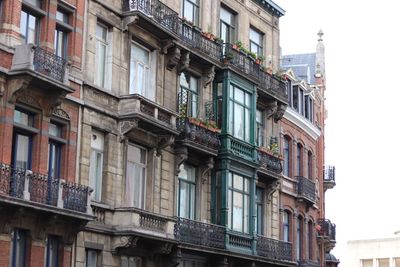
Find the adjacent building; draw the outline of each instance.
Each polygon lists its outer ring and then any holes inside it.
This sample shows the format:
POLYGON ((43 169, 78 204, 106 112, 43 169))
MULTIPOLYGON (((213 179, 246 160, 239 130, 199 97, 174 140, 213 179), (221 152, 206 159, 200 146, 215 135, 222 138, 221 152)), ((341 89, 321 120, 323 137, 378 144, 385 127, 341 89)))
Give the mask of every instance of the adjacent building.
POLYGON ((285 11, 271 1, 249 0, 172 0, 101 0, 2 0, 0 6, 0 179, 0 266, 124 266, 322 266, 335 241, 335 226, 324 217, 324 191, 334 185, 334 168, 324 168, 324 76, 322 39, 313 62, 309 62, 311 80, 304 79, 293 66, 280 65, 279 20, 285 11))

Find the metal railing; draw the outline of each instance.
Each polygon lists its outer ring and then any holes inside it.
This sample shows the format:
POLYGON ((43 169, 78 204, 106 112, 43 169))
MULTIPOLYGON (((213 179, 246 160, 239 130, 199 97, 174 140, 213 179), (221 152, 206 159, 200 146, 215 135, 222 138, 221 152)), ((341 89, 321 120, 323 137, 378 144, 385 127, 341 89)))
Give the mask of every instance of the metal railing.
POLYGON ((320 265, 318 261, 306 260, 302 260, 298 262, 298 267, 320 267, 320 265))
POLYGON ((272 171, 278 174, 280 174, 282 171, 283 170, 281 161, 278 156, 272 155, 264 151, 260 150, 258 150, 258 160, 261 165, 262 168, 272 171))
POLYGON ((331 222, 330 220, 326 219, 320 219, 318 220, 318 224, 317 235, 320 237, 329 238, 330 241, 336 241, 336 225, 331 222))
POLYGON ((297 176, 298 186, 298 196, 301 197, 305 198, 312 202, 315 202, 316 198, 315 185, 315 183, 311 181, 311 180, 301 176, 297 176))
POLYGON ((257 254, 261 256, 265 257, 269 259, 280 260, 291 261, 292 259, 292 245, 291 243, 278 240, 269 238, 262 236, 258 236, 257 239, 257 254))
POLYGON ((35 173, 27 170, 16 168, 6 164, 0 163, 0 194, 42 204, 54 206, 65 209, 87 213, 89 205, 90 199, 89 200, 90 191, 88 187, 74 183, 68 182, 58 179, 51 178, 46 175, 35 173))
POLYGON ((234 49, 232 44, 227 43, 223 43, 223 59, 225 63, 229 63, 235 68, 241 72, 242 72, 256 79, 259 79, 259 76, 261 72, 260 69, 260 65, 256 64, 255 60, 240 50, 238 50, 234 49))
POLYGON ((324 181, 328 181, 335 182, 335 166, 324 166, 324 181))
POLYGON ((34 70, 40 73, 50 77, 62 83, 64 80, 66 65, 66 60, 63 58, 58 56, 51 52, 47 51, 40 47, 35 47, 34 50, 33 62, 34 70))

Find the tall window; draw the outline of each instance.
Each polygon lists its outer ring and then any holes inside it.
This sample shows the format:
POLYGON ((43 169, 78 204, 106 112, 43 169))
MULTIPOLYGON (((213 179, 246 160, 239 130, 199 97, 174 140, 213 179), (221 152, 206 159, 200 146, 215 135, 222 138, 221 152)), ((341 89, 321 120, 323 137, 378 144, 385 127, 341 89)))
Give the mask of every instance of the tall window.
POLYGON ((298 143, 297 146, 296 156, 297 166, 297 176, 301 176, 302 174, 302 156, 303 150, 301 144, 298 143))
POLYGON ((293 109, 294 109, 299 112, 299 86, 293 86, 292 95, 292 105, 293 109))
POLYGON ((304 100, 304 90, 300 89, 299 92, 299 113, 304 116, 305 109, 304 108, 305 103, 304 100))
POLYGON ((149 87, 150 63, 150 51, 146 49, 138 44, 132 42, 131 45, 130 73, 130 87, 129 94, 139 94, 153 100, 154 98, 154 88, 150 89, 149 87))
POLYGON ((233 85, 230 85, 230 111, 229 132, 235 137, 239 139, 243 140, 247 142, 251 142, 250 130, 251 124, 250 118, 251 106, 251 94, 233 85))
POLYGON ((290 141, 289 137, 285 136, 284 139, 283 153, 284 155, 284 166, 283 173, 285 176, 289 176, 290 174, 290 141))
POLYGON ((35 16, 31 14, 27 11, 21 11, 20 28, 21 37, 25 43, 30 43, 37 44, 38 42, 38 37, 39 21, 38 17, 35 16))
POLYGON ((193 166, 186 164, 182 164, 180 167, 180 171, 178 179, 178 187, 179 185, 178 194, 178 216, 189 219, 195 219, 195 211, 196 189, 196 170, 193 166))
POLYGON ((257 187, 256 190, 256 223, 257 221, 256 228, 256 232, 261 235, 263 234, 264 216, 264 190, 261 188, 257 187))
POLYGON ((309 259, 312 260, 313 258, 313 235, 314 229, 312 221, 309 221, 308 224, 308 251, 309 259))
POLYGON ((57 236, 49 235, 47 239, 46 254, 46 267, 56 267, 60 266, 60 259, 61 241, 59 237, 57 236))
POLYGON ((56 24, 54 44, 54 50, 56 55, 63 58, 67 58, 68 52, 68 32, 71 31, 71 27, 72 28, 68 23, 69 23, 69 14, 66 12, 62 10, 57 10, 56 13, 56 24))
POLYGON ((49 127, 49 131, 48 160, 48 173, 49 177, 57 179, 59 179, 61 174, 61 160, 62 146, 64 142, 66 141, 62 139, 63 129, 62 125, 54 122, 50 122, 49 127))
POLYGON ((286 211, 284 211, 283 214, 283 241, 288 242, 290 241, 290 225, 289 216, 290 216, 288 212, 286 211))
POLYGON ((256 142, 257 146, 263 146, 264 144, 264 131, 263 118, 263 114, 261 110, 257 110, 256 113, 256 132, 257 130, 256 137, 256 142))
POLYGON ((95 84, 101 87, 106 87, 107 71, 106 64, 108 45, 108 28, 102 24, 97 23, 96 28, 96 63, 95 67, 96 69, 96 73, 95 84))
POLYGON ((183 17, 187 19, 189 21, 193 22, 194 25, 198 26, 199 24, 199 0, 183 0, 183 17))
POLYGON ((128 205, 134 207, 140 208, 144 208, 145 193, 146 179, 146 170, 147 154, 145 149, 129 144, 127 150, 126 176, 125 198, 128 205))
POLYGON ((14 114, 14 125, 13 148, 13 165, 15 168, 26 169, 31 169, 32 155, 32 144, 33 134, 37 131, 34 127, 34 114, 30 112, 20 109, 15 109, 14 114))
POLYGON ((311 96, 310 95, 306 95, 305 98, 305 116, 309 121, 313 122, 313 101, 311 96))
POLYGON ((27 233, 25 230, 19 229, 14 229, 12 233, 12 237, 11 258, 11 267, 25 267, 26 265, 26 259, 27 237, 27 233))
POLYGON ((228 227, 233 230, 246 233, 249 233, 249 215, 250 185, 250 179, 236 174, 231 173, 229 174, 228 191, 228 227))
POLYGON ((178 97, 179 101, 179 113, 183 112, 185 116, 192 117, 197 117, 198 113, 198 79, 194 77, 187 73, 180 73, 180 88, 178 97))
POLYGON ((226 43, 231 43, 234 41, 235 37, 235 15, 231 11, 226 8, 221 6, 220 11, 220 38, 226 43))
POLYGON ((101 263, 100 252, 96 250, 88 249, 86 251, 86 267, 97 267, 101 266, 101 263))
POLYGON ((302 251, 302 217, 298 217, 297 219, 296 228, 297 226, 296 243, 296 259, 299 260, 301 259, 302 251))
POLYGON ((250 28, 250 51, 254 53, 258 56, 264 55, 263 54, 263 34, 262 34, 258 31, 252 28, 250 28))
POLYGON ((310 179, 314 178, 313 177, 313 163, 312 165, 313 157, 311 151, 308 152, 307 161, 308 177, 310 179))
POLYGON ((289 78, 287 81, 287 87, 288 99, 288 103, 290 107, 293 107, 293 98, 292 100, 293 89, 292 82, 289 78))
POLYGON ((104 143, 104 134, 100 132, 93 130, 91 138, 91 148, 90 163, 90 167, 89 176, 90 186, 93 190, 92 195, 96 201, 101 201, 102 191, 102 179, 103 165, 104 143))

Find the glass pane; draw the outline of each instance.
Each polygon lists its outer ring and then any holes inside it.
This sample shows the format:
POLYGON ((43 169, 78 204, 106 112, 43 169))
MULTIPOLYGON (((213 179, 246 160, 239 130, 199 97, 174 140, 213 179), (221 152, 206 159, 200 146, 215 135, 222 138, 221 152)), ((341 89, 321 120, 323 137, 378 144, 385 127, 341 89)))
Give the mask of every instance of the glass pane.
POLYGON ((245 104, 247 105, 245 106, 249 106, 247 107, 251 106, 251 95, 249 93, 245 93, 246 100, 245 104))
POLYGON ((133 182, 134 196, 134 201, 133 206, 136 207, 141 208, 141 204, 142 190, 141 192, 142 184, 142 168, 136 164, 134 164, 133 169, 133 178, 134 178, 133 182))
POLYGON ((188 21, 195 22, 194 12, 194 8, 193 4, 186 0, 185 2, 184 0, 184 10, 183 15, 188 21))
POLYGON ((222 7, 220 9, 220 19, 230 25, 233 25, 233 18, 232 20, 233 16, 231 12, 230 12, 226 9, 222 7))
POLYGON ((143 63, 147 65, 149 65, 149 52, 146 50, 137 45, 132 43, 132 56, 135 60, 143 63))
POLYGON ((137 91, 135 83, 136 77, 137 77, 136 72, 137 68, 136 67, 136 62, 135 62, 131 60, 130 65, 130 82, 129 93, 132 94, 137 93, 137 91))
POLYGON ((195 168, 193 166, 185 165, 186 167, 187 172, 188 176, 188 178, 187 176, 188 181, 195 182, 195 168))
POLYGON ((235 121, 233 122, 234 124, 234 136, 238 138, 243 140, 244 138, 244 120, 243 122, 244 116, 244 108, 241 106, 237 104, 234 104, 234 117, 235 121))
POLYGON ((97 41, 97 47, 96 58, 97 56, 96 65, 97 70, 96 77, 96 84, 102 87, 104 87, 105 80, 106 54, 106 45, 100 41, 97 41))
POLYGON ((246 178, 242 178, 244 179, 244 192, 249 193, 250 193, 250 180, 246 178))
POLYGON ((262 124, 262 111, 258 110, 256 112, 256 122, 260 124, 262 124))
POLYGON ((244 208, 243 206, 244 212, 243 218, 244 220, 243 231, 246 233, 250 232, 249 231, 249 196, 246 196, 245 194, 244 199, 244 208))
POLYGON ((196 92, 197 94, 198 90, 198 79, 197 79, 194 77, 190 77, 190 87, 191 91, 196 92))
POLYGON ((220 29, 220 37, 224 42, 228 42, 229 44, 230 40, 230 32, 229 28, 226 24, 222 23, 221 22, 220 29))
POLYGON ((180 186, 179 207, 179 216, 181 217, 188 218, 189 214, 189 208, 187 204, 189 203, 189 198, 188 200, 189 195, 188 184, 182 180, 180 181, 179 182, 180 186))
POLYGON ((134 179, 134 164, 127 162, 126 180, 125 195, 125 200, 127 205, 132 206, 133 206, 134 179))
POLYGON ((235 88, 235 95, 234 99, 240 103, 244 104, 245 103, 244 100, 244 91, 237 88, 235 88))
POLYGON ((145 72, 144 67, 142 64, 138 64, 137 69, 137 89, 136 87, 137 93, 144 95, 144 85, 145 81, 144 80, 145 76, 145 72))
POLYGON ((233 177, 233 187, 236 189, 243 190, 243 177, 242 177, 238 175, 234 174, 233 177))
POLYGON ((21 11, 20 28, 20 32, 22 36, 25 40, 25 42, 27 41, 26 37, 27 33, 27 26, 28 14, 26 12, 22 11, 21 11))
POLYGON ((180 85, 186 88, 189 88, 189 84, 190 76, 185 74, 186 73, 181 73, 180 76, 180 85))
POLYGON ((56 13, 56 19, 65 23, 68 23, 68 14, 59 10, 57 10, 56 13))
POLYGON ((28 30, 27 43, 35 43, 36 31, 35 33, 36 27, 36 17, 29 15, 28 24, 28 30))
POLYGON ((128 147, 127 158, 129 162, 140 163, 141 157, 141 149, 137 147, 130 145, 128 147))
POLYGON ((18 110, 15 110, 14 112, 14 116, 13 121, 20 124, 27 126, 33 126, 33 115, 30 114, 26 112, 18 110))
POLYGON ((23 1, 31 4, 37 7, 41 7, 41 0, 25 0, 23 1))
POLYGON ((94 173, 95 177, 94 178, 96 182, 95 183, 95 188, 96 188, 95 192, 95 196, 96 200, 101 200, 102 186, 102 172, 103 158, 103 154, 98 152, 95 152, 95 175, 94 173))
POLYGON ((232 190, 228 190, 228 228, 232 228, 232 213, 233 215, 232 208, 232 190))
POLYGON ((86 267, 97 267, 97 253, 98 255, 97 251, 93 250, 88 250, 87 252, 87 256, 86 267))
POLYGON ((244 214, 243 209, 243 195, 237 192, 233 192, 233 225, 232 229, 238 231, 243 231, 243 218, 244 214))
POLYGON ((14 163, 16 168, 27 169, 29 169, 30 166, 29 161, 29 156, 30 150, 29 152, 30 141, 30 137, 28 136, 23 135, 19 134, 16 134, 16 145, 14 153, 15 153, 15 163, 14 163))
POLYGON ((196 188, 194 184, 191 184, 190 187, 190 198, 188 204, 189 202, 190 210, 190 219, 195 219, 195 204, 196 194, 195 192, 196 188))
POLYGON ((250 29, 250 40, 256 44, 260 46, 262 46, 262 42, 261 44, 262 39, 262 35, 260 33, 255 30, 251 28, 250 29))
POLYGON ((96 29, 96 36, 98 39, 104 41, 102 42, 106 42, 107 38, 107 28, 101 25, 97 24, 96 29))
POLYGON ((245 140, 248 142, 250 142, 250 113, 249 109, 245 109, 245 130, 244 128, 245 132, 245 140))
POLYGON ((62 126, 58 125, 54 123, 50 123, 49 126, 49 134, 53 136, 60 137, 62 136, 62 126))
POLYGON ((362 267, 373 267, 373 260, 371 259, 367 259, 369 260, 362 260, 362 267))

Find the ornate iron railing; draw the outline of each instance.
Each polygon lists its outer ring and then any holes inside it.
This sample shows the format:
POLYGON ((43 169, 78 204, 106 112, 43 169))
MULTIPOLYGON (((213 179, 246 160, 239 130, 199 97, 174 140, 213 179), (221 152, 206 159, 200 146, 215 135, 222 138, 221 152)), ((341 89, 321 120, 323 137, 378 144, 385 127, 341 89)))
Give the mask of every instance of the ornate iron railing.
POLYGON ((292 259, 292 245, 291 243, 273 239, 262 236, 258 236, 257 239, 257 254, 261 256, 265 257, 269 259, 280 260, 291 261, 292 259))
POLYGON ((324 166, 324 181, 328 181, 335 182, 335 166, 324 166))
POLYGON ((332 223, 331 222, 330 220, 326 219, 319 219, 318 222, 317 235, 320 237, 327 238, 331 241, 336 241, 336 225, 332 223))
POLYGON ((282 171, 282 166, 281 161, 278 156, 272 155, 267 153, 267 152, 260 150, 258 150, 258 157, 259 163, 260 163, 262 168, 272 171, 278 174, 280 174, 282 171))
POLYGON ((230 138, 229 139, 230 145, 230 149, 233 153, 233 154, 252 160, 254 159, 254 154, 253 156, 254 151, 254 147, 251 145, 247 143, 236 139, 230 138))
POLYGON ((204 223, 196 221, 183 218, 178 218, 174 229, 175 237, 179 242, 213 248, 225 249, 225 227, 217 225, 204 223))
POLYGON ((305 198, 312 202, 315 202, 316 198, 315 187, 315 183, 308 179, 304 177, 300 176, 297 177, 298 185, 298 196, 301 197, 305 198))
POLYGON ((298 262, 298 267, 320 267, 320 265, 318 261, 307 260, 303 260, 298 262))
POLYGON ((192 141, 200 145, 202 145, 214 150, 218 150, 220 143, 218 136, 218 131, 213 131, 201 122, 197 123, 199 124, 194 123, 193 118, 183 118, 178 120, 179 125, 178 130, 182 131, 180 137, 183 139, 192 141))
POLYGON ((46 175, 34 173, 28 170, 13 168, 9 165, 0 163, 0 194, 6 195, 28 201, 54 206, 62 208, 86 213, 89 201, 89 187, 69 182, 63 182, 62 180, 50 178, 46 175))
POLYGON ((225 63, 229 63, 235 68, 241 72, 242 72, 258 80, 261 72, 260 69, 260 65, 255 63, 255 59, 253 59, 249 56, 243 52, 233 49, 233 48, 232 44, 226 43, 224 44, 223 45, 223 60, 225 63))
POLYGON ((66 60, 65 59, 54 54, 39 47, 34 47, 34 55, 33 60, 34 70, 40 73, 50 77, 62 83, 64 80, 66 64, 66 60))
POLYGON ((153 230, 151 231, 165 232, 166 230, 168 220, 165 218, 152 213, 146 212, 142 210, 140 210, 139 212, 138 210, 139 216, 139 226, 146 229, 153 230))

